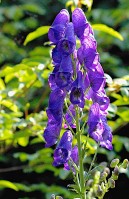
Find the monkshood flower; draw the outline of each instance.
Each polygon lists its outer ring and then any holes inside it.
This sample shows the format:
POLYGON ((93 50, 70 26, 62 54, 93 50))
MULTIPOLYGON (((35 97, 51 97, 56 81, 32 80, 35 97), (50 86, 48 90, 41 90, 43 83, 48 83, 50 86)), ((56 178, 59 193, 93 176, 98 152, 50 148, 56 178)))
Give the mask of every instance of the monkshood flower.
POLYGON ((73 136, 71 132, 70 131, 66 131, 61 138, 60 142, 58 144, 54 152, 54 160, 53 165, 56 166, 57 166, 67 163, 71 155, 72 149, 72 142, 73 136))
MULTIPOLYGON (((72 149, 71 153, 70 158, 77 166, 79 162, 78 151, 78 147, 75 145, 72 149)), ((70 165, 71 167, 70 162, 70 161, 64 164, 64 169, 66 170, 70 170, 70 165)), ((75 174, 75 169, 72 165, 72 169, 75 174)))
POLYGON ((60 132, 62 125, 63 110, 63 106, 64 102, 65 94, 62 90, 58 89, 56 89, 52 91, 50 95, 48 108, 47 111, 48 121, 47 126, 44 132, 44 136, 43 134, 46 143, 46 147, 49 147, 55 144, 57 141, 60 134, 60 132), (58 103, 58 99, 60 99, 59 101, 58 103))
POLYGON ((50 41, 54 44, 58 43, 60 39, 61 40, 63 38, 64 38, 66 30, 67 24, 69 23, 70 19, 68 11, 66 9, 62 9, 64 10, 61 10, 59 14, 56 17, 53 23, 52 24, 51 28, 49 29, 48 36, 50 41))
POLYGON ((59 70, 60 71, 56 72, 55 77, 55 81, 57 85, 59 88, 63 88, 68 86, 68 87, 70 86, 72 82, 72 78, 73 70, 72 61, 70 56, 65 56, 67 57, 63 57, 61 62, 60 65, 59 70))
POLYGON ((100 111, 100 108, 98 103, 95 103, 91 105, 89 113, 88 124, 89 129, 88 130, 89 135, 97 142, 99 142, 101 146, 106 148, 110 150, 112 150, 112 136, 110 127, 108 127, 107 122, 105 115, 102 115, 100 111))
POLYGON ((77 105, 82 108, 84 108, 85 101, 84 98, 84 86, 83 75, 81 71, 78 71, 76 80, 74 81, 71 87, 72 87, 70 95, 70 100, 72 104, 77 105))

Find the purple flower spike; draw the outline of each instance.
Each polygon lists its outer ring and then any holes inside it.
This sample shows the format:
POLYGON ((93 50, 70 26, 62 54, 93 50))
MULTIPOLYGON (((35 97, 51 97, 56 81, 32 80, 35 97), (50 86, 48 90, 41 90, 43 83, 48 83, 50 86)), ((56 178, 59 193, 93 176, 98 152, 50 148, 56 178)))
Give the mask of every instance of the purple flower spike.
POLYGON ((52 44, 56 44, 61 39, 65 36, 65 31, 66 27, 69 22, 70 19, 68 11, 66 9, 62 9, 64 10, 61 10, 59 14, 56 17, 50 29, 49 28, 48 36, 50 41, 54 43, 52 44))
POLYGON ((53 164, 54 166, 58 166, 62 164, 65 164, 69 159, 71 154, 72 148, 72 141, 73 137, 71 132, 70 131, 66 131, 63 135, 58 145, 55 150, 54 155, 54 160, 53 164))
POLYGON ((84 97, 84 92, 83 79, 84 79, 81 71, 78 71, 77 78, 73 83, 72 85, 72 89, 70 95, 70 100, 72 104, 78 104, 78 107, 79 105, 82 109, 84 106, 84 102, 85 104, 84 97))

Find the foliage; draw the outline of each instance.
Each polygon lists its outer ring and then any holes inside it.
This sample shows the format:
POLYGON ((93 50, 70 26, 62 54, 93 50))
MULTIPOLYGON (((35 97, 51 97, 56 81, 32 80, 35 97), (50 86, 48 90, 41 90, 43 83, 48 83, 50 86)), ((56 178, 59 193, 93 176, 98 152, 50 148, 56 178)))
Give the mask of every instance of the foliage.
MULTIPOLYGON (((67 177, 70 181, 71 176, 61 168, 57 169, 52 166, 52 157, 53 149, 44 148, 44 141, 42 135, 44 129, 47 121, 45 110, 47 106, 48 102, 49 87, 47 82, 48 76, 52 69, 50 57, 51 47, 47 44, 43 45, 47 40, 46 34, 49 26, 54 16, 64 5, 65 1, 54 1, 31 0, 31 3, 23 0, 16 1, 14 0, 11 2, 6 0, 1 2, 0 13, 1 30, 0 37, 1 44, 0 53, 0 63, 1 67, 0 74, 0 110, 0 160, 1 164, 0 169, 1 176, 0 185, 1 192, 0 197, 6 197, 6 190, 15 197, 20 198, 45 198, 49 199, 52 193, 57 195, 61 195, 65 198, 73 198, 75 195, 61 186, 61 180, 67 177), (51 15, 47 14, 51 11, 51 15), (25 47, 23 43, 27 45, 25 47)), ((114 136, 113 140, 114 152, 109 152, 103 149, 99 149, 99 156, 104 156, 104 160, 108 162, 117 157, 122 160, 126 157, 122 155, 122 151, 129 152, 129 138, 126 127, 122 135, 122 129, 129 124, 129 112, 128 108, 129 104, 129 77, 127 74, 129 70, 128 60, 129 42, 128 24, 129 10, 129 3, 125 0, 119 0, 117 4, 111 7, 110 2, 101 1, 99 2, 94 1, 92 10, 90 12, 90 7, 86 14, 93 25, 94 29, 96 25, 100 23, 112 28, 120 33, 123 37, 125 41, 121 41, 102 31, 95 31, 95 36, 98 42, 99 52, 102 58, 101 62, 107 74, 105 76, 107 80, 107 93, 110 98, 111 102, 108 115, 108 124, 112 127, 114 136)), ((93 140, 89 138, 88 147, 88 156, 85 163, 87 168, 92 160, 90 156, 94 153, 96 146, 93 140)), ((129 170, 127 169, 125 173, 129 178, 129 170)), ((103 162, 103 158, 98 159, 98 163, 103 162)), ((67 1, 68 9, 71 1, 67 1)), ((122 38, 118 33, 116 37, 122 38)), ((104 30, 108 33, 108 28, 104 30)), ((86 11, 85 5, 83 5, 85 10, 86 11)), ((102 25, 99 29, 102 30, 102 25)))

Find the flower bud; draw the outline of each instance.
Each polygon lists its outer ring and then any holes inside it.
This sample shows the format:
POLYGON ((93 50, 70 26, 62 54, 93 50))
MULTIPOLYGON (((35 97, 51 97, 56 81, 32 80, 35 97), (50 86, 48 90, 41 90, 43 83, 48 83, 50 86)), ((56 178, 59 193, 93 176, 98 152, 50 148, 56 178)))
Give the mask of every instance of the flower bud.
POLYGON ((56 196, 56 199, 64 199, 60 196, 56 196))
POLYGON ((113 168, 119 163, 119 159, 113 159, 110 164, 110 167, 113 168))
POLYGON ((112 173, 112 178, 115 180, 117 180, 119 175, 119 167, 117 165, 114 169, 114 171, 112 173))
POLYGON ((110 188, 115 188, 115 181, 111 178, 108 179, 108 184, 110 188))
POLYGON ((95 184, 99 183, 100 175, 100 171, 96 171, 94 178, 94 182, 95 184))
POLYGON ((91 179, 87 181, 86 186, 89 188, 91 188, 93 184, 93 179, 91 179))
POLYGON ((103 181, 101 184, 101 188, 103 191, 104 193, 105 191, 105 186, 103 181))
POLYGON ((100 179, 101 181, 105 181, 107 176, 107 174, 104 170, 100 175, 100 179))
POLYGON ((107 166, 105 169, 104 167, 104 172, 108 173, 106 174, 109 175, 110 174, 110 170, 107 166))
POLYGON ((50 198, 51 199, 55 199, 55 195, 53 193, 50 198))
POLYGON ((121 166, 122 168, 127 169, 128 165, 129 167, 129 163, 128 159, 124 159, 124 160, 121 166))
POLYGON ((98 188, 96 193, 97 197, 102 197, 103 193, 103 191, 100 185, 98 185, 98 188))

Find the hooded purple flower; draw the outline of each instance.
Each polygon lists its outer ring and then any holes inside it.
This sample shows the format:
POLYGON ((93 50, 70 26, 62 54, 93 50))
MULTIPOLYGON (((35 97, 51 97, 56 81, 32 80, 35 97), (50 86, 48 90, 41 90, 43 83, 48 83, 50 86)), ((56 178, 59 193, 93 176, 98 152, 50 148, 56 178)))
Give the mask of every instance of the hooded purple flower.
POLYGON ((71 91, 70 96, 70 100, 72 104, 76 104, 80 107, 83 108, 85 103, 84 96, 84 87, 83 82, 84 84, 84 78, 81 71, 78 71, 76 80, 73 82, 71 91))
MULTIPOLYGON (((77 166, 79 163, 78 149, 79 148, 75 145, 72 149, 71 156, 70 157, 77 166)), ((72 166, 72 169, 74 173, 75 171, 74 167, 72 165, 69 165, 68 161, 67 163, 64 164, 64 169, 66 170, 70 170, 70 166, 71 166, 72 166)))
POLYGON ((54 160, 53 164, 54 166, 58 166, 62 164, 66 164, 64 163, 68 162, 69 159, 71 154, 72 148, 72 141, 73 137, 71 132, 70 131, 66 131, 66 133, 65 131, 61 139, 54 152, 54 160))
POLYGON ((70 23, 67 25, 66 32, 64 38, 61 39, 58 44, 57 47, 60 53, 61 51, 62 55, 68 56, 69 55, 74 52, 76 43, 74 32, 74 28, 72 23, 70 23))
POLYGON ((58 15, 56 17, 50 29, 49 28, 48 36, 50 41, 54 43, 52 44, 57 44, 63 37, 64 39, 67 24, 68 24, 70 19, 68 11, 66 9, 62 9, 58 15))
POLYGON ((79 8, 77 8, 73 11, 72 16, 72 21, 74 25, 74 29, 75 33, 76 34, 78 38, 82 40, 84 38, 84 34, 86 36, 90 34, 94 34, 93 33, 92 29, 86 18, 84 12, 79 8))
POLYGON ((100 113, 100 108, 98 103, 94 103, 90 108, 88 120, 88 128, 89 126, 88 131, 89 135, 97 142, 101 142, 100 143, 101 146, 106 148, 110 150, 112 149, 112 143, 111 145, 112 138, 111 131, 107 124, 106 117, 100 113))
POLYGON ((44 135, 43 135, 46 142, 46 147, 52 146, 53 145, 57 142, 60 132, 62 125, 63 108, 64 98, 65 98, 65 94, 62 90, 58 89, 56 89, 51 92, 49 100, 49 105, 47 111, 48 121, 47 126, 44 132, 44 135), (59 101, 57 100, 60 99, 59 101))
POLYGON ((63 57, 61 62, 59 70, 55 75, 55 81, 58 87, 60 88, 64 88, 68 86, 69 87, 72 81, 72 77, 73 71, 72 61, 70 56, 66 56, 68 57, 63 57))

